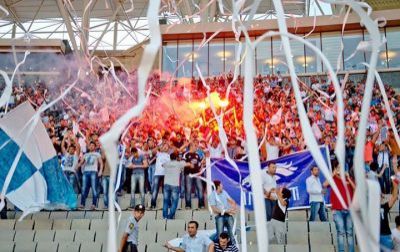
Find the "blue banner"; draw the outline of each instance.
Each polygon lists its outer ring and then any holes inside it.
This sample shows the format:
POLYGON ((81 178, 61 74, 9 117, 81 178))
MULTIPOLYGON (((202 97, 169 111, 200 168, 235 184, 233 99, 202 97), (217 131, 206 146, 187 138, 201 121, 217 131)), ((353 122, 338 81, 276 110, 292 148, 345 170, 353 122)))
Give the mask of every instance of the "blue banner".
MULTIPOLYGON (((309 207, 308 194, 306 190, 306 179, 311 175, 310 170, 316 164, 310 152, 308 151, 302 151, 296 153, 284 156, 277 159, 261 162, 261 167, 264 173, 270 162, 274 162, 277 166, 276 176, 278 187, 282 187, 284 186, 291 190, 292 194, 290 201, 289 209, 297 209, 309 207)), ((214 180, 220 180, 224 186, 224 190, 234 199, 237 204, 240 204, 240 181, 244 189, 246 201, 244 206, 249 210, 253 210, 253 199, 251 190, 249 172, 249 167, 247 162, 235 161, 240 171, 241 179, 236 169, 231 166, 226 159, 211 159, 212 168, 211 179, 214 180)), ((320 150, 329 168, 330 166, 329 149, 323 145, 320 150)), ((325 179, 321 171, 320 175, 321 183, 325 182, 325 179)), ((329 204, 329 195, 325 194, 325 202, 329 204)))

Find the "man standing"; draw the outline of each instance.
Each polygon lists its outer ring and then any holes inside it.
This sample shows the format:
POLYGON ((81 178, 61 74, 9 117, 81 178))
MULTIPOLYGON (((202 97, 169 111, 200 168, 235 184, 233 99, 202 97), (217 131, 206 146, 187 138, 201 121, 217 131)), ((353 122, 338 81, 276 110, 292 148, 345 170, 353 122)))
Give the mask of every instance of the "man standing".
POLYGON ((228 233, 224 232, 222 232, 219 236, 219 238, 218 243, 215 243, 215 252, 239 252, 239 251, 235 244, 234 244, 230 241, 228 233))
POLYGON ((73 135, 72 132, 68 131, 64 137, 61 144, 61 148, 63 156, 63 160, 62 164, 64 174, 73 188, 76 194, 80 193, 79 192, 77 174, 76 174, 78 167, 80 151, 80 148, 78 143, 76 139, 73 135))
POLYGON ((226 227, 228 233, 231 241, 234 242, 233 231, 234 218, 233 217, 236 213, 236 204, 227 193, 223 188, 222 181, 216 180, 214 181, 215 189, 211 194, 209 198, 209 204, 215 216, 216 225, 217 237, 223 232, 225 227, 226 227))
POLYGON ((272 212, 277 200, 276 193, 276 188, 277 186, 275 174, 276 172, 276 164, 272 163, 269 163, 268 167, 264 173, 263 171, 263 177, 262 177, 264 193, 267 221, 270 221, 272 217, 272 212))
MULTIPOLYGON (((349 209, 350 204, 353 197, 353 193, 355 188, 355 184, 348 174, 346 172, 346 184, 343 183, 340 177, 339 168, 339 164, 336 159, 332 161, 333 172, 332 176, 341 196, 345 202, 345 206, 343 206, 339 200, 339 196, 332 190, 330 196, 331 206, 333 214, 333 217, 337 233, 338 252, 344 252, 345 248, 346 236, 347 240, 348 252, 354 252, 355 250, 354 242, 353 225, 349 209), (346 190, 349 192, 350 200, 347 196, 346 190)), ((324 187, 328 187, 329 185, 328 181, 324 181, 324 187)))
POLYGON ((167 143, 163 143, 159 149, 156 155, 156 160, 155 171, 153 179, 153 184, 151 202, 151 207, 153 210, 156 206, 156 203, 158 195, 160 185, 162 180, 164 179, 165 171, 163 164, 169 161, 170 161, 169 147, 167 143))
POLYGON ((315 166, 311 168, 311 174, 306 180, 306 184, 307 192, 309 195, 310 210, 311 212, 310 216, 309 221, 315 221, 317 212, 318 212, 320 221, 324 222, 327 221, 326 215, 326 211, 324 201, 324 197, 325 189, 322 188, 322 185, 319 176, 320 171, 318 167, 316 166, 315 166))
POLYGON ((144 215, 145 213, 145 206, 140 204, 135 206, 133 213, 131 216, 129 216, 127 224, 123 235, 121 241, 120 247, 118 251, 121 252, 138 252, 138 247, 137 249, 138 244, 139 224, 139 222, 144 215))
POLYGON ((80 167, 83 167, 82 172, 83 172, 82 181, 81 207, 85 207, 84 206, 91 186, 93 196, 91 210, 93 210, 96 208, 98 196, 98 189, 97 191, 98 183, 98 177, 102 177, 103 165, 101 155, 95 151, 96 147, 95 143, 91 142, 89 145, 89 152, 84 155, 83 158, 79 164, 80 167))
POLYGON ((136 204, 135 203, 135 193, 137 185, 139 186, 139 190, 141 198, 141 204, 144 205, 145 201, 145 191, 144 193, 145 187, 144 189, 145 183, 145 170, 148 166, 147 165, 147 161, 148 160, 144 159, 143 155, 139 155, 138 149, 134 147, 131 149, 132 155, 129 164, 127 167, 128 169, 132 169, 131 182, 131 200, 130 205, 132 209, 136 204))
POLYGON ((197 232, 199 224, 195 221, 190 221, 188 224, 188 229, 187 227, 188 232, 187 234, 183 236, 182 243, 180 247, 175 247, 171 246, 168 242, 164 245, 167 249, 178 252, 203 252, 205 251, 210 252, 214 252, 214 244, 209 237, 203 234, 198 234, 197 232))
POLYGON ((177 207, 179 200, 179 181, 181 173, 185 166, 191 166, 191 164, 181 160, 182 155, 177 152, 170 154, 171 160, 163 164, 165 170, 164 183, 164 188, 163 211, 163 219, 174 219, 177 207))
POLYGON ((184 158, 187 162, 192 164, 191 166, 187 166, 184 170, 185 180, 185 205, 186 209, 191 209, 191 196, 193 181, 195 185, 198 197, 198 206, 200 209, 204 208, 204 196, 202 180, 198 178, 189 176, 200 172, 201 168, 201 158, 197 152, 197 148, 196 144, 192 142, 190 145, 189 152, 185 153, 184 158))

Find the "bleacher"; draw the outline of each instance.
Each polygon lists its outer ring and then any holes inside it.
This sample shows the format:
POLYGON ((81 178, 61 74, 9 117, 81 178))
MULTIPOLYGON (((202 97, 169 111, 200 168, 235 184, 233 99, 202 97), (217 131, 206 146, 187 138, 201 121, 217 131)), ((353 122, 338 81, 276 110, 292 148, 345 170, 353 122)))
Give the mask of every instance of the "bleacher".
MULTIPOLYGON (((44 211, 29 215, 22 221, 16 220, 21 216, 21 212, 8 209, 8 220, 0 220, 0 252, 96 252, 107 251, 108 212, 100 210, 92 211, 44 211)), ((331 211, 328 211, 328 222, 308 222, 308 212, 304 210, 288 211, 288 230, 285 245, 269 244, 269 252, 304 252, 335 251, 336 233, 331 211)), ((162 220, 162 209, 151 211, 146 211, 145 215, 140 222, 139 243, 139 251, 155 252, 168 250, 162 246, 167 241, 185 234, 187 222, 192 219, 198 221, 200 225, 199 229, 215 229, 215 224, 214 220, 207 210, 187 210, 179 209, 174 220, 162 220)), ((256 233, 254 229, 254 212, 248 212, 246 216, 247 226, 247 247, 249 252, 258 251, 256 233)), ((126 210, 122 212, 121 223, 118 229, 118 244, 125 227, 126 220, 131 212, 126 210)), ((394 218, 398 213, 398 204, 392 208, 391 217, 391 222, 394 222, 394 218)), ((237 234, 241 233, 238 226, 237 234)), ((240 234, 237 239, 240 243, 240 234)))

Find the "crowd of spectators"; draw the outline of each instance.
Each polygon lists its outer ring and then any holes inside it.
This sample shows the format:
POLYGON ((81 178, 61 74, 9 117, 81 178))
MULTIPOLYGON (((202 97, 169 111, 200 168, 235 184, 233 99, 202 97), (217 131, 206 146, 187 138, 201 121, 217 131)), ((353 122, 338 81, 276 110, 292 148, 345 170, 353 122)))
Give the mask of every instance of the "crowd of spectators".
MULTIPOLYGON (((223 157, 223 150, 218 137, 218 124, 211 109, 208 104, 194 111, 192 117, 182 113, 177 107, 190 106, 190 102, 207 101, 206 86, 197 78, 181 81, 161 82, 159 74, 153 74, 148 82, 152 89, 148 105, 140 118, 133 121, 128 133, 120 143, 120 154, 124 153, 121 189, 131 192, 131 187, 138 187, 143 205, 145 191, 152 192, 151 206, 155 208, 155 201, 165 172, 162 164, 170 159, 169 154, 175 153, 194 167, 186 166, 180 178, 179 196, 185 197, 186 207, 191 207, 191 188, 195 186, 200 208, 204 207, 203 182, 188 175, 200 172, 205 165, 205 153, 209 153, 212 158, 223 157), (177 108, 170 108, 159 101, 166 96, 177 108)), ((93 187, 107 186, 109 182, 83 176, 86 165, 93 163, 92 159, 84 161, 88 153, 101 153, 98 159, 97 176, 108 177, 109 171, 100 148, 99 138, 121 114, 134 104, 136 100, 134 83, 137 79, 137 71, 128 75, 122 71, 119 75, 120 84, 107 78, 101 78, 89 76, 72 90, 57 104, 43 114, 42 120, 52 140, 63 167, 69 167, 68 174, 77 179, 73 184, 77 192, 85 190, 92 180, 93 187), (72 154, 76 156, 76 160, 71 164, 71 159, 65 158, 72 154)), ((254 115, 253 120, 261 147, 259 156, 263 161, 306 149, 301 129, 290 79, 272 75, 263 76, 259 75, 254 78, 254 115)), ((375 84, 369 115, 365 151, 366 168, 372 177, 375 173, 386 193, 390 193, 390 176, 397 171, 397 158, 400 153, 400 149, 395 142, 381 94, 375 84)), ((228 138, 227 154, 234 159, 245 159, 247 153, 243 125, 243 79, 240 75, 237 80, 233 81, 233 74, 229 74, 207 78, 204 83, 222 99, 229 101, 222 107, 217 108, 217 114, 224 110, 223 125, 228 138), (226 93, 229 85, 230 92, 226 93)), ((310 77, 309 84, 301 83, 301 94, 315 136, 320 143, 328 146, 332 154, 335 146, 337 132, 336 115, 336 107, 333 84, 324 76, 310 77)), ((346 143, 346 170, 351 171, 365 81, 354 82, 350 80, 344 84, 343 94, 345 109, 346 143)), ((56 88, 39 82, 37 84, 14 87, 8 110, 25 101, 29 101, 35 108, 56 98, 68 86, 56 88)), ((400 120, 400 97, 390 85, 385 88, 394 117, 396 126, 400 120)), ((132 198, 132 206, 136 202, 132 198)))

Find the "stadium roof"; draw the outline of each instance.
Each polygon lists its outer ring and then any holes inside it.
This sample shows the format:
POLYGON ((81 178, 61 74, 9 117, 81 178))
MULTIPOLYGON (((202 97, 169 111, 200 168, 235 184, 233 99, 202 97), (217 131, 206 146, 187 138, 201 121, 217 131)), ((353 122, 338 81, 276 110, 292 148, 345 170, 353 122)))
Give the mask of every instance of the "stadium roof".
MULTIPOLYGON (((149 35, 146 14, 149 0, 23 0, 0 0, 0 4, 10 13, 7 17, 0 12, 0 38, 17 38, 68 39, 74 50, 78 50, 83 47, 100 50, 120 50, 129 48, 147 39, 149 35)), ((217 0, 211 2, 207 0, 184 0, 180 1, 164 0, 160 9, 160 19, 164 19, 168 23, 226 22, 231 21, 232 0, 222 0, 223 6, 223 13, 221 10, 217 0), (205 10, 199 13, 199 9, 205 10)), ((332 15, 331 5, 314 0, 282 0, 285 11, 288 15, 295 16, 332 15)), ((272 0, 261 0, 255 16, 256 20, 276 18, 272 0)), ((400 8, 400 0, 366 0, 375 9, 400 8)), ((249 10, 249 6, 256 1, 248 1, 242 9, 249 10)), ((248 18, 245 11, 241 17, 244 21, 248 18)), ((339 11, 333 8, 334 13, 339 11)))

